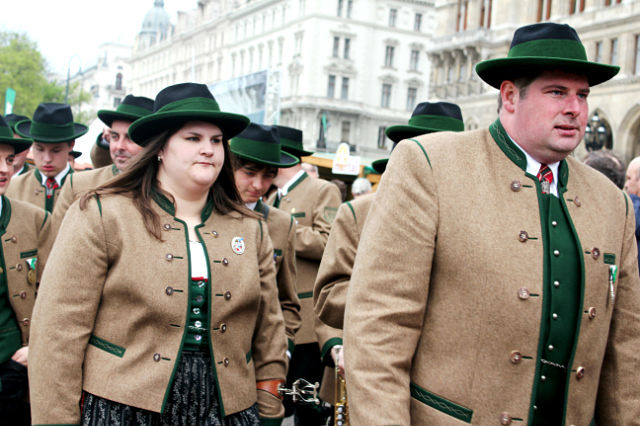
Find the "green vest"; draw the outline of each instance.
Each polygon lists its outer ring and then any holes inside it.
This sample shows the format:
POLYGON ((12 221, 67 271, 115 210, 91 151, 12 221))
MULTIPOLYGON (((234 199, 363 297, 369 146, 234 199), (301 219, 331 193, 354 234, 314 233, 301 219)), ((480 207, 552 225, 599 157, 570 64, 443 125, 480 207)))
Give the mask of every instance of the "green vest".
MULTIPOLYGON (((22 345, 21 331, 19 327, 12 307, 9 300, 9 295, 5 261, 1 243, 0 246, 0 363, 7 361, 22 345)), ((2 211, 0 215, 0 238, 4 235, 10 219, 11 209, 8 200, 4 199, 2 205, 2 211)))

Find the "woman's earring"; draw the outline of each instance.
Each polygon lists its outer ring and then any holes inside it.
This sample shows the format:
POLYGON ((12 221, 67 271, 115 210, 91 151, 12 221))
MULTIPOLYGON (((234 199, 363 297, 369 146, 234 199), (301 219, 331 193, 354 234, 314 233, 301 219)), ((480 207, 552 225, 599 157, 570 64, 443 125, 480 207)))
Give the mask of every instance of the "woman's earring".
POLYGON ((162 160, 161 156, 159 154, 157 157, 158 162, 161 162, 162 160))

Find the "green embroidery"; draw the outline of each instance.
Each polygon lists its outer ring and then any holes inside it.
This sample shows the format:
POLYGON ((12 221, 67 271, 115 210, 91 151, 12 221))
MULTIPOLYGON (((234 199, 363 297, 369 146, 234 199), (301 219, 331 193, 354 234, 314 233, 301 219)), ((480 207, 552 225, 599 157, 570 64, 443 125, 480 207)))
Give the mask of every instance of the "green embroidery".
POLYGON ((473 411, 432 393, 424 389, 413 383, 410 383, 410 392, 412 397, 435 409, 467 423, 471 423, 473 411))
POLYGON ((126 349, 120 346, 114 344, 98 337, 94 335, 92 335, 89 340, 89 344, 121 358, 122 358, 126 350, 126 349))
POLYGON ((333 222, 336 216, 337 212, 337 208, 335 207, 324 207, 324 211, 323 215, 324 219, 331 223, 333 222))
POLYGON ((313 297, 313 292, 311 291, 308 292, 298 293, 299 300, 300 299, 310 298, 313 297))
POLYGON ((24 252, 20 252, 20 258, 22 259, 35 256, 37 255, 37 249, 33 249, 33 250, 26 251, 24 252))
POLYGON ((606 264, 613 265, 615 264, 616 256, 615 254, 609 253, 604 253, 604 263, 606 264))
POLYGON ((296 213, 292 213, 291 216, 296 217, 305 217, 306 215, 306 213, 304 212, 300 212, 296 213))

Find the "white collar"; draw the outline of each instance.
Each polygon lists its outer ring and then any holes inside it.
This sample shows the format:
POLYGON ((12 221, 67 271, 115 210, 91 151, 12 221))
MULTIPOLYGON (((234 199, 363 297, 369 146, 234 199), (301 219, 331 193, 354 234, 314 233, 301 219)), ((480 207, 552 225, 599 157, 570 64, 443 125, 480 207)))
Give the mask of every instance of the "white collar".
POLYGON ((21 172, 22 173, 26 166, 26 162, 21 168, 21 169, 14 173, 13 176, 14 177, 18 176, 21 172))
MULTIPOLYGON (((67 162, 67 166, 60 173, 55 176, 55 179, 59 187, 63 186, 62 185, 62 180, 70 170, 70 166, 67 162)), ((41 173, 41 178, 43 187, 44 186, 46 186, 46 182, 48 178, 47 176, 41 173)))
POLYGON ((245 203, 245 206, 251 210, 255 210, 256 204, 257 206, 257 202, 254 202, 250 203, 245 203))
MULTIPOLYGON (((514 139, 509 136, 511 140, 524 154, 526 158, 527 162, 526 173, 531 174, 529 175, 537 176, 538 172, 540 171, 541 163, 535 159, 517 143, 514 139)), ((560 162, 555 162, 547 165, 553 173, 553 181, 552 181, 549 189, 550 193, 557 197, 558 197, 557 184, 558 171, 560 162)))
POLYGON ((301 169, 281 188, 278 189, 278 193, 282 198, 282 196, 286 196, 288 192, 290 187, 299 179, 300 179, 305 172, 303 169, 301 169))

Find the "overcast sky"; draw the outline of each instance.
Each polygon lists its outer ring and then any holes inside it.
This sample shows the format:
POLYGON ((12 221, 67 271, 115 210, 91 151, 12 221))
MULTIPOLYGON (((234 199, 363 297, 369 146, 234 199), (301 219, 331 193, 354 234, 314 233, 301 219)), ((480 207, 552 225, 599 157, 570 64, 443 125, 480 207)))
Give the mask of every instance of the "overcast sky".
MULTIPOLYGON (((104 42, 114 42, 132 45, 136 34, 139 32, 146 12, 153 7, 155 0, 7 0, 2 2, 0 17, 0 31, 14 31, 25 33, 38 44, 38 48, 45 57, 50 69, 65 76, 70 62, 72 75, 81 65, 84 70, 96 63, 97 47, 104 42)), ((169 13, 172 23, 176 23, 176 14, 178 10, 189 10, 195 8, 196 0, 165 0, 165 10, 169 13)))

